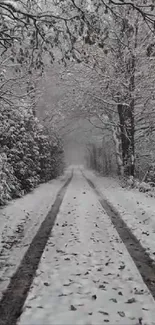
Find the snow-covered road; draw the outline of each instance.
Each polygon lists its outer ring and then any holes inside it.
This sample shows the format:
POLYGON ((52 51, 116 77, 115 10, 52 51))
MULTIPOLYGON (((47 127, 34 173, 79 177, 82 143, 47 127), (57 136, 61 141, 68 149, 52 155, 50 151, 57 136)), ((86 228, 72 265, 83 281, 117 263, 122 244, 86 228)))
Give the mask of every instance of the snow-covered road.
POLYGON ((73 178, 65 194, 56 222, 42 256, 38 269, 27 298, 18 325, 54 325, 58 324, 65 325, 72 324, 91 325, 109 323, 110 325, 119 324, 126 325, 130 324, 137 325, 151 325, 155 324, 155 302, 149 291, 143 281, 141 276, 106 212, 103 210, 95 193, 84 178, 79 169, 75 169, 73 178))
POLYGON ((84 170, 85 174, 88 178, 92 180, 95 186, 108 202, 120 213, 121 217, 125 222, 132 232, 136 237, 155 263, 155 197, 150 197, 145 193, 139 193, 138 189, 134 189, 122 188, 119 183, 117 178, 107 177, 103 177, 100 175, 95 174, 89 170, 84 170))

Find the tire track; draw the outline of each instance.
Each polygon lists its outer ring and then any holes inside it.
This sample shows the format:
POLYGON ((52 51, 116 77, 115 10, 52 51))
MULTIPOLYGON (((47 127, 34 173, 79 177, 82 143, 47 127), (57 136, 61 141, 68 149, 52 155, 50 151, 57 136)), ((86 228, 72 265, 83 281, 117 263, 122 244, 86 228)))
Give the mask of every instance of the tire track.
POLYGON ((16 325, 17 320, 20 315, 29 290, 36 272, 39 262, 45 246, 47 242, 55 221, 57 215, 62 202, 66 191, 68 186, 72 179, 73 175, 73 170, 71 175, 59 191, 56 198, 54 203, 46 217, 42 223, 37 233, 33 239, 19 266, 17 270, 11 279, 9 285, 2 298, 0 302, 0 325, 16 325))
POLYGON ((120 237, 124 243, 129 253, 137 267, 142 277, 144 282, 147 286, 151 293, 154 299, 155 299, 155 267, 154 262, 146 251, 142 246, 138 240, 124 221, 119 213, 103 196, 101 192, 97 189, 95 185, 90 179, 86 177, 84 173, 81 171, 83 176, 87 181, 98 197, 101 205, 106 212, 110 218, 118 233, 120 237))

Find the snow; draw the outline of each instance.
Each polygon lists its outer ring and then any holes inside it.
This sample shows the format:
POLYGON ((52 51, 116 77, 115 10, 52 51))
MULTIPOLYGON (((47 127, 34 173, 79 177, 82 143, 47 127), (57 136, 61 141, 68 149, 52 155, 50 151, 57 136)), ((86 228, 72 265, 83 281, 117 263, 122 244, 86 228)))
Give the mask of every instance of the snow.
POLYGON ((68 188, 63 201, 54 227, 43 254, 35 277, 23 309, 23 312, 19 320, 18 325, 50 325, 52 324, 57 325, 78 324, 85 325, 110 323, 111 324, 128 325, 135 324, 151 325, 155 324, 155 303, 153 298, 143 281, 133 261, 106 213, 101 206, 96 195, 82 175, 80 171, 75 170, 73 179, 68 188))
POLYGON ((13 274, 17 268, 28 247, 32 240, 55 200, 57 194, 63 183, 70 171, 67 171, 64 176, 57 179, 41 185, 37 188, 31 193, 19 199, 13 201, 7 206, 1 209, 0 210, 0 281, 0 299, 3 292, 6 288, 9 282, 10 278, 13 274))
POLYGON ((90 178, 102 194, 117 210, 121 215, 122 219, 126 222, 127 226, 131 229, 134 234, 139 240, 141 244, 146 250, 149 254, 151 258, 155 261, 155 199, 147 196, 145 193, 142 193, 135 189, 127 189, 123 188, 119 185, 118 180, 113 178, 103 177, 100 175, 96 175, 91 171, 85 171, 84 172, 87 177, 90 178))

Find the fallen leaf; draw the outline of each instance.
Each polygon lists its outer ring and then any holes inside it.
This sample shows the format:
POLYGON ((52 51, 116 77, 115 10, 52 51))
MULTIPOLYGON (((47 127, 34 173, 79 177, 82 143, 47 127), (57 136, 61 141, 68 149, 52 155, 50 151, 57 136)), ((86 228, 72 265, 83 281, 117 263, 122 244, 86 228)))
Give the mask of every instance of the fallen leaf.
POLYGON ((135 292, 134 293, 138 295, 143 295, 144 294, 144 290, 143 289, 137 290, 139 289, 135 288, 135 292))
POLYGON ((136 301, 136 299, 135 298, 131 298, 129 299, 128 299, 126 303, 131 304, 131 303, 135 303, 136 301))
POLYGON ((45 287, 46 286, 49 286, 49 283, 48 282, 44 282, 45 287))
POLYGON ((68 283, 63 284, 63 286, 69 286, 73 283, 70 282, 68 283))
POLYGON ((111 298, 110 301, 114 301, 112 302, 117 303, 117 300, 115 298, 111 298))
POLYGON ((57 296, 59 297, 67 296, 67 294, 62 293, 57 296))
POLYGON ((98 312, 104 315, 110 315, 108 314, 110 313, 106 312, 99 310, 98 312))
POLYGON ((101 284, 100 286, 99 284, 99 289, 105 289, 106 288, 105 285, 101 284))
POLYGON ((125 317, 125 313, 122 311, 118 311, 118 313, 121 317, 125 317))
POLYGON ((73 305, 71 305, 70 308, 71 311, 74 311, 78 309, 73 305))
POLYGON ((64 251, 60 249, 56 249, 56 252, 59 253, 65 254, 65 252, 64 251))
POLYGON ((147 231, 143 231, 142 234, 144 234, 148 236, 149 236, 149 233, 147 231))

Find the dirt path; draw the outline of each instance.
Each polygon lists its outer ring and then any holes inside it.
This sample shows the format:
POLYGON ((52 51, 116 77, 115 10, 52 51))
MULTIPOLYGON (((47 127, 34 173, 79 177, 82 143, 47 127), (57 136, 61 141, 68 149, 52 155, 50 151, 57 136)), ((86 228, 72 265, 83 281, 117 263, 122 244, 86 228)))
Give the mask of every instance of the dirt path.
POLYGON ((155 198, 149 196, 149 193, 142 193, 137 190, 139 189, 123 188, 120 184, 118 178, 106 177, 100 175, 89 170, 84 170, 85 175, 90 179, 105 199, 113 208, 113 210, 117 210, 122 219, 138 240, 148 254, 155 263, 155 198))
POLYGON ((71 170, 69 168, 63 175, 57 179, 47 183, 42 184, 35 189, 35 190, 19 199, 14 200, 4 207, 0 209, 0 300, 9 283, 12 276, 16 271, 21 262, 23 257, 49 211, 51 210, 51 207, 54 203, 58 193, 62 186, 71 174, 71 170))
POLYGON ((35 277, 23 308, 23 312, 18 322, 19 325, 24 325, 79 324, 84 325, 108 323, 112 325, 116 324, 151 325, 155 324, 155 302, 143 280, 134 262, 112 223, 111 219, 101 205, 95 192, 84 178, 79 170, 75 170, 73 178, 66 192, 60 210, 58 214, 56 223, 50 236, 44 251, 35 277))
POLYGON ((155 325, 154 279, 155 281, 154 271, 149 257, 118 214, 106 201, 96 189, 93 183, 82 175, 81 171, 77 168, 72 179, 70 177, 58 194, 54 204, 33 239, 19 267, 12 278, 0 304, 0 325, 41 325, 72 324, 91 325, 108 323, 112 325, 116 324, 129 325, 155 325), (56 217, 55 226, 51 232, 56 217))
POLYGON ((56 217, 63 199, 66 189, 70 182, 72 178, 72 173, 71 175, 59 191, 55 201, 51 209, 42 223, 38 231, 34 237, 31 243, 22 260, 20 265, 10 281, 10 283, 5 293, 4 294, 0 303, 0 325, 12 325, 16 324, 17 318, 19 317, 20 313, 28 292, 31 285, 36 271, 43 251, 48 239, 56 217))
POLYGON ((121 216, 118 212, 103 196, 101 192, 97 189, 92 181, 83 173, 83 175, 94 190, 98 197, 101 205, 105 211, 106 211, 117 231, 120 237, 124 243, 130 255, 133 259, 145 283, 151 292, 155 300, 155 266, 154 262, 146 251, 142 246, 139 241, 128 227, 121 217, 121 216))

